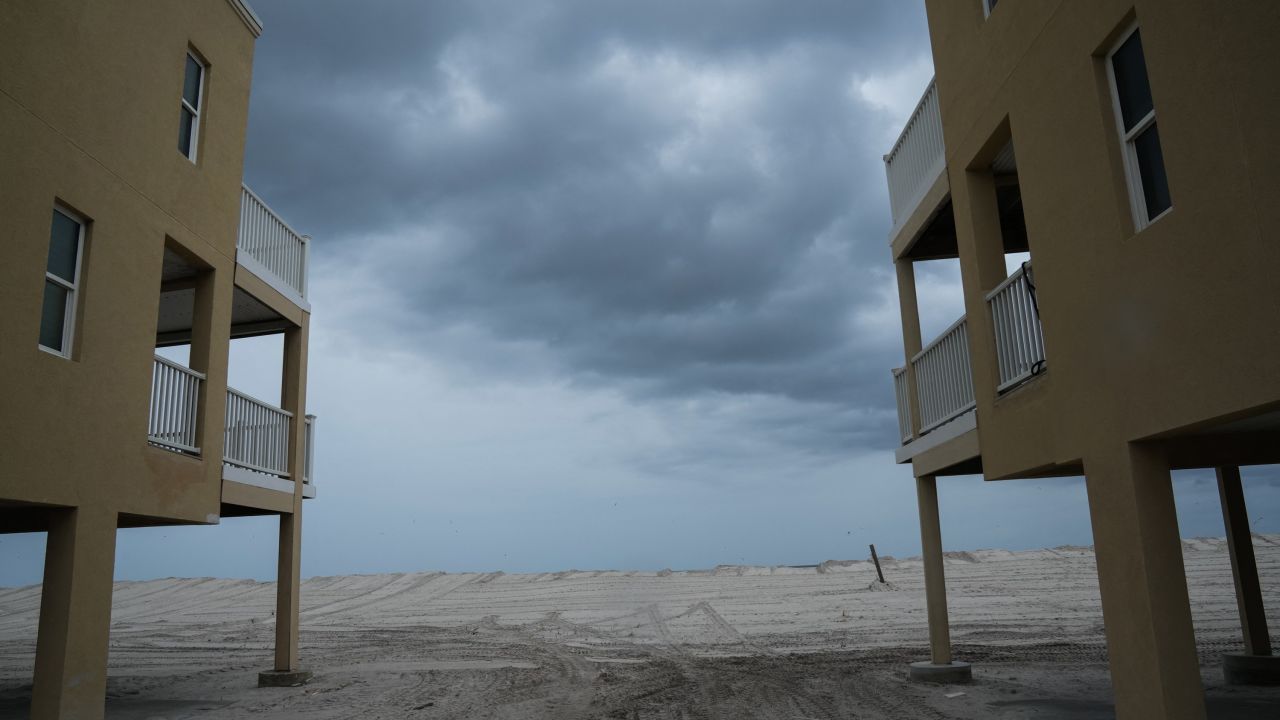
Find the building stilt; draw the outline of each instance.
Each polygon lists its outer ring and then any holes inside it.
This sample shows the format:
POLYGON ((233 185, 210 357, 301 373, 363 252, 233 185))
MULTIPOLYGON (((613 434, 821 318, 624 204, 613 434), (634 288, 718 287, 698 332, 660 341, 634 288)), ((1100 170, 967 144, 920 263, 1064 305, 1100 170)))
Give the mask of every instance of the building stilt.
POLYGON ((1086 481, 1117 717, 1121 720, 1158 717, 1173 720, 1205 720, 1204 696, 1193 630, 1170 471, 1166 459, 1144 446, 1126 445, 1112 453, 1085 458, 1086 481))
POLYGON ((275 638, 275 657, 273 670, 259 673, 259 686, 268 687, 295 686, 304 684, 310 679, 311 673, 299 669, 298 653, 299 647, 299 608, 301 533, 301 513, 284 513, 279 516, 279 544, 275 638))
POLYGON ((80 508, 55 511, 50 514, 41 600, 31 710, 33 720, 50 720, 66 718, 97 720, 104 718, 109 634, 117 523, 116 513, 98 509, 80 508))
POLYGON ((920 521, 931 657, 929 662, 912 663, 909 674, 913 680, 944 683, 965 682, 972 678, 971 664, 953 661, 951 651, 945 583, 945 574, 935 476, 929 475, 916 478, 920 521))
POLYGON ((1229 653, 1224 656, 1224 679, 1229 684, 1266 685, 1280 684, 1280 657, 1273 655, 1266 619, 1239 468, 1235 466, 1217 467, 1217 479, 1244 644, 1244 653, 1229 653))

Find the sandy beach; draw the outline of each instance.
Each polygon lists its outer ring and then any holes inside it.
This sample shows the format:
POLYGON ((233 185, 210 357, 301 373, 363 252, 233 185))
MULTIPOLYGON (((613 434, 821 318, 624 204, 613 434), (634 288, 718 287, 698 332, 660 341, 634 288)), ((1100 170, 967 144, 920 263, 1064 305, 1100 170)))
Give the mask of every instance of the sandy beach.
MULTIPOLYGON (((920 560, 882 558, 888 585, 881 585, 868 561, 832 561, 806 568, 726 566, 700 571, 568 571, 542 574, 424 573, 310 578, 302 594, 303 665, 316 675, 304 688, 256 689, 256 673, 271 666, 274 589, 272 583, 205 578, 116 583, 113 606, 108 711, 109 718, 699 718, 1108 718, 1109 681, 1093 553, 1089 548, 1063 547, 1036 551, 983 550, 948 554, 947 575, 955 655, 975 663, 975 683, 942 688, 906 682, 905 664, 926 657, 926 628, 920 560)), ((1211 718, 1280 717, 1280 689, 1242 689, 1222 686, 1219 656, 1240 647, 1239 626, 1225 541, 1218 539, 1185 540, 1184 555, 1211 718)), ((23 718, 30 691, 40 587, 0 588, 0 718, 23 718)), ((1254 536, 1271 628, 1280 626, 1280 537, 1254 536)))

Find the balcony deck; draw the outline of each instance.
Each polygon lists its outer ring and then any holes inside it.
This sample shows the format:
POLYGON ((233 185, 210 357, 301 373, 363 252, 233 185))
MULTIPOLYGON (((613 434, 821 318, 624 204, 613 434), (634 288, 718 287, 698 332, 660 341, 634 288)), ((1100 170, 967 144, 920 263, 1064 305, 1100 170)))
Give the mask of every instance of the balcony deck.
MULTIPOLYGON (((289 471, 289 437, 294 419, 292 413, 228 387, 224 427, 223 480, 290 494, 294 492, 294 481, 289 471)), ((199 395, 206 376, 170 360, 156 355, 154 362, 151 408, 147 440, 154 446, 188 455, 199 456, 203 453, 197 443, 199 395)), ((304 497, 314 497, 313 466, 316 416, 305 416, 302 478, 304 497)))
POLYGON ((891 243, 903 229, 934 186, 945 177, 946 164, 945 149, 936 83, 932 79, 891 150, 884 157, 893 224, 890 234, 891 243))
MULTIPOLYGON (((907 462, 950 441, 965 437, 977 428, 975 387, 969 349, 968 318, 964 315, 914 356, 906 366, 892 369, 902 443, 896 455, 899 463, 907 462), (917 404, 911 403, 911 384, 915 383, 917 404)), ((1026 262, 986 296, 986 300, 995 333, 999 378, 996 393, 1005 393, 1038 376, 1045 368, 1044 342, 1031 265, 1026 262)))
POLYGON ((257 195, 246 186, 242 185, 240 225, 237 240, 237 263, 246 270, 301 308, 309 310, 307 287, 310 237, 296 232, 257 195))
POLYGON ((1031 263, 1025 263, 985 297, 991 313, 997 341, 999 376, 997 391, 1001 393, 1010 390, 1043 371, 1045 367, 1044 341, 1031 263))
MULTIPOLYGON (((231 338, 241 338, 278 333, 299 325, 310 308, 306 298, 310 238, 296 232, 247 187, 242 186, 240 227, 237 239, 235 287, 231 305, 231 338)), ((293 496, 296 477, 290 476, 290 443, 296 419, 286 410, 227 387, 222 466, 224 493, 228 482, 248 489, 254 508, 272 507, 279 499, 267 499, 263 491, 293 496)), ((202 456, 199 425, 200 399, 205 392, 206 375, 159 355, 154 358, 151 401, 147 440, 154 446, 185 455, 202 456)), ((203 270, 173 248, 166 247, 157 326, 156 348, 178 346, 192 341, 192 320, 198 277, 203 270)), ((314 416, 305 417, 302 476, 304 497, 313 497, 314 416)))

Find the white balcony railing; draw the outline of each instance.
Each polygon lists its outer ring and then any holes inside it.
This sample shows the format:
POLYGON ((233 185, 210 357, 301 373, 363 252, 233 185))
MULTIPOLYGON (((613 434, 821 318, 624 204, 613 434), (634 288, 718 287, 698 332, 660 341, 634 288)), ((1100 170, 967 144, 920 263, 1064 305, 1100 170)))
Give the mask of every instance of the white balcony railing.
POLYGON ((898 229, 945 170, 945 152, 936 83, 932 80, 890 152, 884 156, 894 228, 898 229))
POLYGON ((152 387, 147 439, 154 444, 185 453, 198 454, 197 437, 199 390, 205 375, 159 356, 154 356, 152 387))
MULTIPOLYGON (((227 388, 223 461, 228 464, 256 472, 289 478, 289 437, 293 414, 231 388, 227 388)), ((205 375, 162 357, 155 355, 147 441, 169 450, 190 454, 199 454, 197 429, 200 386, 206 379, 205 375)), ((302 475, 304 484, 313 480, 316 416, 305 416, 302 475)))
POLYGON ((962 316, 959 320, 933 341, 911 360, 916 382, 920 413, 921 433, 927 432, 973 408, 975 403, 967 329, 967 318, 962 316))
POLYGON ((228 387, 227 398, 224 451, 224 462, 250 470, 275 475, 285 478, 289 477, 288 466, 289 434, 292 414, 228 387))
POLYGON ((996 344, 999 375, 998 393, 1010 389, 1043 370, 1045 361, 1044 342, 1035 292, 1034 280, 1030 263, 1025 263, 985 297, 991 312, 996 344))
POLYGON ((309 255, 309 237, 297 233, 267 206, 265 202, 247 187, 242 185, 240 224, 237 248, 251 259, 246 265, 255 264, 276 277, 300 298, 305 299, 307 295, 307 275, 309 255))
POLYGON ((898 413, 899 428, 902 441, 904 444, 913 440, 913 433, 911 422, 910 399, 906 367, 892 369, 898 413))
POLYGON ((304 483, 311 483, 313 478, 313 468, 314 446, 315 427, 317 419, 315 415, 305 415, 303 479, 304 483))

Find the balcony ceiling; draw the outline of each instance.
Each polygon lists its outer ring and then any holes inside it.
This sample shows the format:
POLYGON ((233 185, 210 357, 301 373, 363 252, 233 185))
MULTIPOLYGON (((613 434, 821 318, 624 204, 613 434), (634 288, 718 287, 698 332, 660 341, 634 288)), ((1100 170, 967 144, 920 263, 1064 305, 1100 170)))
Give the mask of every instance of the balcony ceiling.
POLYGON ((914 261, 945 259, 958 257, 958 250, 952 201, 948 198, 939 209, 936 215, 928 221, 920 235, 912 244, 907 256, 914 261))
MULTIPOLYGON (((157 347, 186 344, 190 342, 193 319, 195 289, 190 286, 161 291, 157 324, 157 347)), ((290 328, 290 322, 237 286, 233 293, 231 338, 239 338, 278 333, 290 328)))
POLYGON ((183 280, 193 279, 201 272, 202 268, 172 248, 166 247, 163 260, 162 279, 162 284, 170 284, 183 280))
MULTIPOLYGON (((949 199, 943 203, 936 215, 930 219, 919 236, 912 245, 906 256, 914 261, 958 258, 958 244, 952 203, 949 199)), ((1020 191, 1016 175, 999 176, 996 189, 997 201, 1000 218, 1003 245, 1005 253, 1027 252, 1029 248, 1020 191)))
MULTIPOLYGON (((157 347, 187 344, 190 340, 193 321, 196 280, 205 267, 174 248, 166 246, 163 260, 162 275, 157 322, 157 347)), ((240 288, 235 286, 232 301, 231 338, 240 338, 281 332, 291 326, 288 320, 240 288)))
POLYGON ((1030 252, 1020 189, 1015 176, 1010 176, 1013 182, 1008 184, 998 184, 996 193, 999 212, 1003 247, 1006 254, 1013 253, 1030 252))

